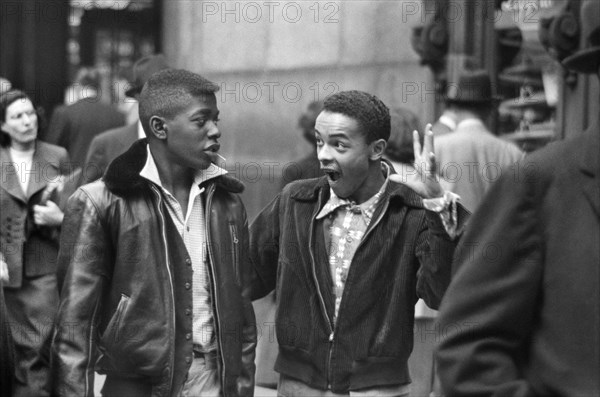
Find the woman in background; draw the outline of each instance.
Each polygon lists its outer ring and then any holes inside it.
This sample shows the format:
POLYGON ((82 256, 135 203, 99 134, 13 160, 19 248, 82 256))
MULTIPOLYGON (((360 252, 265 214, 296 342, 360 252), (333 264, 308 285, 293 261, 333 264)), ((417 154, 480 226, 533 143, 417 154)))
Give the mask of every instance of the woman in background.
POLYGON ((49 352, 55 314, 58 306, 58 295, 56 273, 56 264, 58 248, 58 237, 63 213, 57 204, 62 178, 68 170, 68 157, 66 149, 38 141, 38 117, 32 102, 23 91, 11 90, 0 95, 0 164, 2 177, 0 181, 0 273, 3 277, 3 288, 6 311, 1 320, 3 327, 8 321, 14 344, 15 367, 12 388, 12 396, 49 396, 51 391, 49 352))

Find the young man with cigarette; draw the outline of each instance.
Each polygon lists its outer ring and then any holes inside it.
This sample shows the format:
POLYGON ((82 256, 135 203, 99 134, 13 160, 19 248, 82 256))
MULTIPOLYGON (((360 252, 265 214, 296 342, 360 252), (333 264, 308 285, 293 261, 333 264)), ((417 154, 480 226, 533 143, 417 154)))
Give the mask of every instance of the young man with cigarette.
POLYGON ((252 305, 242 294, 242 283, 249 269, 244 263, 248 241, 246 213, 238 194, 244 187, 216 165, 220 147, 219 112, 215 95, 219 86, 189 71, 168 69, 154 74, 145 85, 140 95, 140 119, 146 136, 110 164, 102 180, 83 186, 70 198, 64 223, 59 260, 62 294, 53 349, 56 375, 56 394, 62 396, 92 396, 94 369, 107 375, 102 394, 106 396, 240 396, 253 394, 256 333, 252 305))

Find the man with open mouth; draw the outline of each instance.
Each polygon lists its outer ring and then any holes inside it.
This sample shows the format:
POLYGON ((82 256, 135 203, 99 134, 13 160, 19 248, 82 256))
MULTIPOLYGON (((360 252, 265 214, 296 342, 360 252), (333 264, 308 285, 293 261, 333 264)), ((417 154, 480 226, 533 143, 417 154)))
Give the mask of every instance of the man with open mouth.
POLYGON ((276 328, 280 350, 274 369, 281 374, 278 395, 285 396, 408 396, 410 380, 407 363, 413 344, 414 305, 420 296, 431 308, 437 308, 450 280, 451 262, 457 238, 468 215, 457 201, 457 197, 442 190, 435 176, 435 159, 433 153, 433 136, 428 125, 422 150, 417 131, 414 136, 415 173, 408 178, 400 177, 382 157, 390 132, 390 116, 388 107, 375 96, 359 91, 347 91, 328 96, 315 124, 318 157, 324 177, 292 182, 260 213, 251 226, 250 255, 256 273, 250 284, 250 297, 257 300, 275 289, 278 302, 276 328))

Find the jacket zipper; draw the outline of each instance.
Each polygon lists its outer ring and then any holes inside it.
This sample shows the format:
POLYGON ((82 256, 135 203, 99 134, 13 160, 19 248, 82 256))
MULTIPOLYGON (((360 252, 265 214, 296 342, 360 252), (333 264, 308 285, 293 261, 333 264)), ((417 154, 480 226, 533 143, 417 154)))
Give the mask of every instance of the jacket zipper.
MULTIPOLYGON (((169 282, 171 295, 172 311, 172 322, 174 328, 176 323, 175 312, 175 301, 173 281, 172 275, 169 264, 169 258, 167 241, 166 236, 166 226, 164 215, 161 208, 162 202, 161 196, 154 186, 150 185, 152 189, 157 196, 158 200, 157 207, 161 222, 161 226, 163 242, 165 249, 166 268, 169 275, 169 282)), ((169 384, 169 390, 172 386, 174 373, 174 354, 173 349, 170 355, 170 362, 169 375, 170 379, 169 384)), ((173 337, 174 339, 174 332, 173 337)))
POLYGON ((213 315, 215 319, 215 323, 218 334, 217 340, 221 354, 216 355, 221 358, 221 366, 222 370, 220 375, 221 388, 225 396, 225 363, 222 342, 223 338, 221 332, 217 295, 215 282, 216 276, 214 269, 214 255, 212 251, 210 241, 211 241, 209 221, 210 223, 210 210, 215 189, 215 185, 211 184, 208 189, 205 210, 205 222, 207 245, 206 243, 208 258, 207 265, 210 269, 212 276, 210 282, 215 309, 213 315))
POLYGON ((332 358, 333 348, 335 338, 334 337, 334 330, 332 330, 330 335, 329 336, 329 343, 330 343, 328 355, 328 362, 327 379, 327 383, 328 383, 327 387, 331 390, 331 380, 332 376, 331 372, 332 372, 331 368, 332 368, 331 362, 332 358))
MULTIPOLYGON (((313 274, 317 287, 317 291, 323 307, 324 312, 330 327, 329 344, 330 342, 328 357, 327 382, 328 389, 331 389, 332 367, 331 363, 333 350, 335 339, 335 323, 333 326, 326 311, 324 302, 317 279, 315 266, 316 267, 312 250, 312 232, 313 228, 311 223, 311 230, 309 242, 310 253, 313 266, 313 274)), ((387 210, 389 204, 387 201, 383 209, 374 223, 372 223, 357 247, 356 252, 360 247, 366 238, 377 225, 380 221, 387 210)), ((339 312, 337 321, 339 321, 339 312)))
POLYGON ((233 223, 229 223, 230 235, 231 233, 232 238, 232 242, 231 246, 232 250, 232 255, 234 266, 235 276, 238 283, 241 287, 241 281, 239 278, 239 267, 237 249, 239 241, 237 237, 236 229, 234 224, 233 223))
POLYGON ((312 266, 312 274, 317 288, 317 292, 330 332, 329 337, 329 344, 330 342, 328 357, 327 380, 329 390, 331 387, 330 383, 331 381, 331 364, 333 345, 335 337, 334 336, 334 326, 327 312, 325 303, 323 298, 318 280, 316 273, 316 264, 314 258, 314 254, 312 249, 312 245, 315 213, 313 215, 310 228, 309 239, 309 249, 312 266))

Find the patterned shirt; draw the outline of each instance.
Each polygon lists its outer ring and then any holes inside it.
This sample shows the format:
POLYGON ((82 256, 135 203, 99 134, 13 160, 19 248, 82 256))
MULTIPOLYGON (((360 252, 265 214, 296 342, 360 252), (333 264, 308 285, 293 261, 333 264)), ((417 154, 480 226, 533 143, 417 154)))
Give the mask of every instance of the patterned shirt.
MULTIPOLYGON (((339 198, 330 187, 330 198, 317 215, 315 219, 322 219, 329 215, 332 221, 329 232, 330 238, 330 244, 328 248, 330 269, 334 285, 335 302, 334 321, 336 321, 350 267, 353 257, 365 234, 375 212, 387 187, 391 172, 390 167, 382 161, 382 170, 387 178, 377 193, 362 204, 357 204, 351 200, 339 198)), ((446 191, 443 197, 423 200, 424 207, 428 210, 438 213, 449 236, 454 239, 457 234, 457 204, 460 196, 446 191)))
POLYGON ((174 196, 166 189, 162 185, 154 159, 148 146, 147 151, 148 155, 146 163, 140 174, 159 188, 171 218, 184 242, 191 259, 193 272, 192 280, 193 314, 193 331, 192 335, 193 343, 199 346, 200 351, 207 352, 216 350, 216 341, 207 262, 208 260, 207 249, 205 215, 204 206, 202 195, 205 189, 200 187, 200 183, 227 173, 227 171, 212 164, 206 170, 198 170, 190 189, 187 212, 184 216, 181 206, 174 196))
POLYGON ((381 197, 387 186, 389 178, 386 178, 385 182, 376 194, 362 204, 357 204, 351 200, 339 198, 330 188, 330 198, 315 219, 321 219, 327 216, 331 217, 332 223, 329 231, 330 235, 330 244, 328 248, 330 269, 334 283, 335 303, 334 322, 336 321, 347 277, 352 259, 370 223, 381 197))

